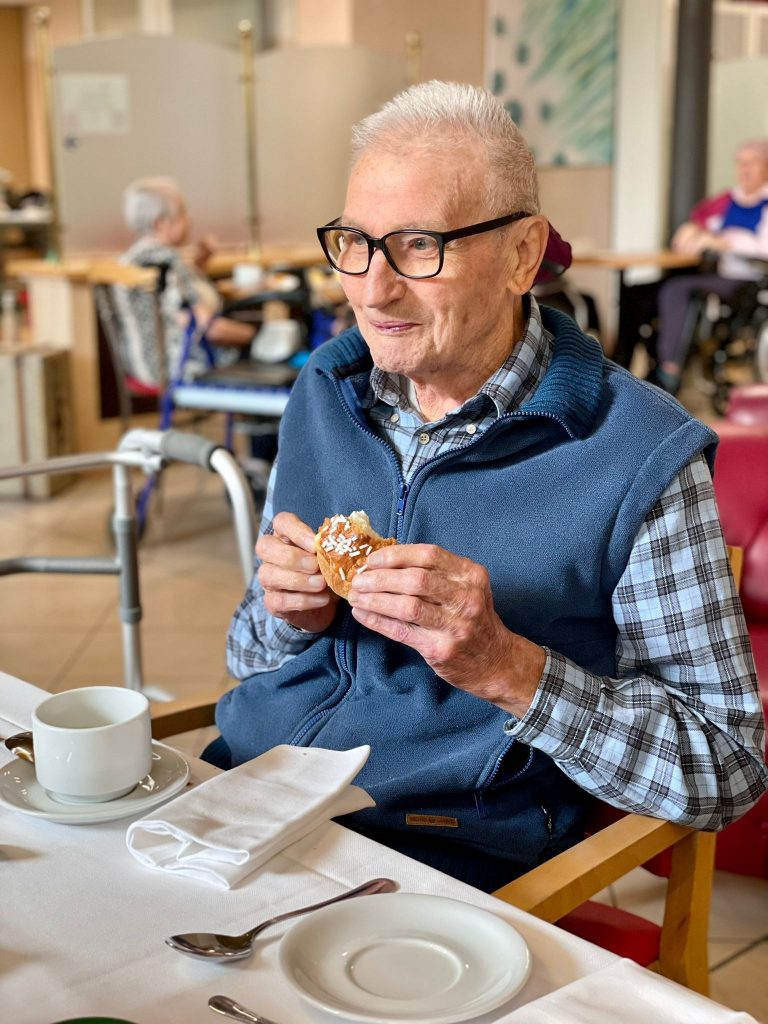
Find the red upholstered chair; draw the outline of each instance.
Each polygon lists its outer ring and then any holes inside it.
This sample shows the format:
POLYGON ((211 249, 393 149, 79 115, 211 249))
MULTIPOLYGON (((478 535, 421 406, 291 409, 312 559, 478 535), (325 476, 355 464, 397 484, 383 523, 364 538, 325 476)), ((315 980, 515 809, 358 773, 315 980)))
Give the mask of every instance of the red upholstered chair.
MULTIPOLYGON (((719 510, 727 542, 743 547, 743 569, 740 591, 760 683, 764 712, 768 718, 768 387, 757 385, 734 390, 734 400, 741 416, 753 416, 752 423, 717 422, 716 429, 720 437, 714 480, 719 510), (764 400, 765 421, 761 423, 757 420, 764 400)), ((723 831, 717 839, 716 868, 768 879, 768 793, 741 819, 723 831)))

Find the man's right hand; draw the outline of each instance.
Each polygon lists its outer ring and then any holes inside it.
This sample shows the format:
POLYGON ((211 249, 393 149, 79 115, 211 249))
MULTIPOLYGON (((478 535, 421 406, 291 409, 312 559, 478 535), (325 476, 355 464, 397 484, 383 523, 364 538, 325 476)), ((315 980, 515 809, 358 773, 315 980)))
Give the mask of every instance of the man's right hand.
POLYGON ((323 632, 334 619, 338 598, 327 586, 320 572, 314 548, 314 531, 291 512, 279 512, 272 523, 273 533, 260 536, 256 546, 256 553, 261 562, 257 575, 264 592, 264 606, 269 613, 288 622, 298 628, 314 632, 323 632))

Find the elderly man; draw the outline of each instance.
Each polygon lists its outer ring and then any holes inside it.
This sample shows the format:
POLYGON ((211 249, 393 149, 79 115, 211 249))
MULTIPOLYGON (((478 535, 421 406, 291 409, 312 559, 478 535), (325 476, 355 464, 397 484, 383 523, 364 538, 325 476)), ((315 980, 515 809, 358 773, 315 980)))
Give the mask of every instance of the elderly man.
POLYGON ((228 642, 229 667, 243 681, 220 701, 217 718, 222 735, 209 755, 223 764, 238 764, 279 742, 343 749, 369 742, 373 751, 360 779, 378 805, 345 819, 347 825, 480 887, 494 888, 581 838, 586 792, 628 809, 716 830, 745 811, 763 791, 762 722, 751 655, 714 503, 709 467, 716 437, 669 397, 605 360, 599 346, 563 314, 539 307, 529 291, 544 251, 549 227, 539 212, 534 159, 497 99, 474 87, 434 82, 412 88, 356 127, 351 175, 342 217, 318 231, 327 256, 340 275, 358 324, 315 352, 295 387, 281 426, 280 452, 257 550, 259 571, 234 619, 228 642), (344 602, 333 596, 318 569, 312 537, 325 516, 364 508, 378 531, 399 541, 374 553, 344 602))

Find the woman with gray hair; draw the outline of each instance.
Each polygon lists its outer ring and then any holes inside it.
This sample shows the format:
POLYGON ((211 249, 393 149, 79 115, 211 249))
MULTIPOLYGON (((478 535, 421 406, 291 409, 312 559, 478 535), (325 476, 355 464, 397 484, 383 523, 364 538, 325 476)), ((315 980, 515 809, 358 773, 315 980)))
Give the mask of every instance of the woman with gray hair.
MULTIPOLYGON (((124 217, 128 226, 139 238, 121 258, 122 262, 140 266, 164 267, 165 281, 161 296, 166 360, 165 374, 172 379, 178 372, 186 325, 184 308, 190 309, 208 341, 213 344, 215 361, 218 365, 236 362, 240 349, 252 343, 255 327, 220 315, 221 301, 215 289, 202 271, 211 251, 206 242, 197 242, 191 263, 187 263, 178 249, 188 241, 190 220, 183 197, 176 182, 170 177, 147 177, 136 180, 125 189, 123 200, 124 217)), ((163 376, 158 361, 153 304, 149 297, 139 292, 127 292, 124 298, 129 307, 124 318, 124 355, 132 376, 143 384, 155 386, 163 376)), ((208 368, 205 352, 197 344, 182 369, 187 379, 208 368)))
POLYGON ((679 388, 682 372, 692 339, 686 321, 691 300, 697 294, 715 294, 728 301, 744 283, 760 279, 760 271, 749 262, 750 258, 768 259, 768 138, 743 142, 735 152, 735 174, 737 184, 729 191, 704 199, 693 208, 689 220, 679 227, 672 238, 672 249, 697 256, 707 252, 718 253, 717 273, 674 275, 659 290, 659 312, 661 327, 657 345, 657 367, 650 380, 674 395, 679 388))

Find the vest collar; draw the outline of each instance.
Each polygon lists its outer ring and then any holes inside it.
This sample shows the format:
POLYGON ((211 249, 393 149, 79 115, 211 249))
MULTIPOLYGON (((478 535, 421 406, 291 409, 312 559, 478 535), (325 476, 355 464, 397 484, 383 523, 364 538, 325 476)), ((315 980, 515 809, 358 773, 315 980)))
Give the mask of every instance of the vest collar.
MULTIPOLYGON (((584 334, 567 315, 547 307, 540 307, 543 326, 554 337, 553 355, 545 376, 531 399, 512 415, 526 418, 540 416, 556 420, 572 438, 585 438, 591 431, 599 409, 603 387, 604 359, 601 347, 595 339, 584 334)), ((347 378, 370 371, 372 363, 369 351, 358 329, 354 326, 318 349, 313 358, 314 368, 321 374, 347 378)))

